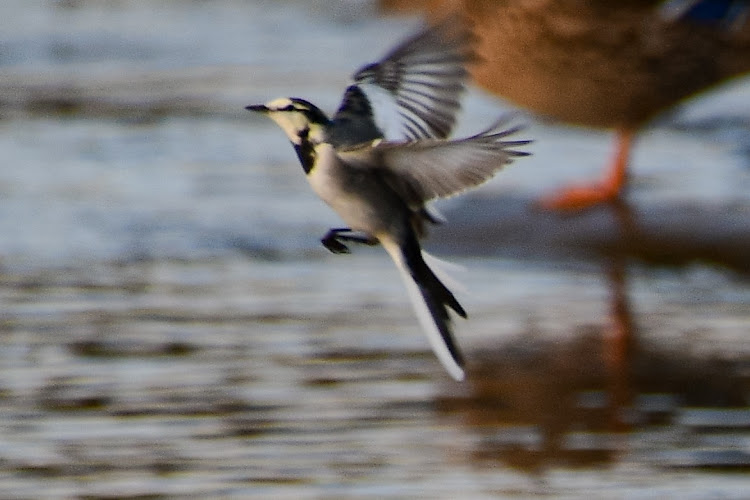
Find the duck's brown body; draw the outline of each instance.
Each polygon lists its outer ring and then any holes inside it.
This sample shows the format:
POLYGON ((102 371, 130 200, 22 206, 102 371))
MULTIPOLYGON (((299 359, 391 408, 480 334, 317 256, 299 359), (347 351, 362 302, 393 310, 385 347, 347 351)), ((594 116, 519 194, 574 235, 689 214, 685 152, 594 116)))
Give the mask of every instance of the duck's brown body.
POLYGON ((523 108, 563 122, 593 127, 616 129, 618 136, 618 146, 609 170, 603 181, 593 185, 567 189, 544 200, 543 204, 552 208, 581 208, 618 197, 625 185, 628 155, 635 132, 651 119, 682 100, 735 76, 750 71, 750 21, 731 29, 718 23, 667 19, 659 13, 660 0, 430 0, 425 6, 433 16, 442 17, 451 12, 463 12, 474 24, 480 61, 473 69, 473 77, 478 84, 523 108))
POLYGON ((510 0, 499 1, 463 0, 461 8, 473 20, 479 40, 478 51, 483 60, 475 69, 474 76, 479 84, 527 109, 562 121, 595 127, 618 128, 635 128, 683 99, 736 75, 750 71, 750 28, 733 30, 691 22, 665 20, 658 15, 658 2, 651 0, 631 0, 624 2, 597 0, 510 0))

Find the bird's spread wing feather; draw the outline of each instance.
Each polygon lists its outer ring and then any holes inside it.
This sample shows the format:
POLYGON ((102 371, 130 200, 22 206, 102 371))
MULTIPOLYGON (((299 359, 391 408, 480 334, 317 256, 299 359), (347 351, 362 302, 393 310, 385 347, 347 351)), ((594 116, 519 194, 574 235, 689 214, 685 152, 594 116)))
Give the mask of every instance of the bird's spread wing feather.
POLYGON ((503 128, 508 120, 504 118, 488 129, 471 137, 451 141, 434 139, 402 143, 380 142, 372 147, 340 152, 342 158, 349 164, 357 167, 378 169, 392 188, 413 207, 417 207, 432 199, 452 196, 488 181, 497 171, 517 157, 526 156, 530 153, 514 149, 530 142, 526 140, 507 140, 507 138, 518 131, 521 127, 503 128))
POLYGON ((452 18, 429 28, 408 39, 389 53, 380 61, 363 67, 354 74, 354 84, 348 88, 340 107, 333 119, 334 126, 337 120, 349 123, 353 120, 367 119, 375 123, 384 139, 398 141, 448 137, 454 125, 456 114, 460 108, 459 100, 468 74, 466 66, 473 57, 471 32, 466 22, 459 18, 452 18), (361 107, 360 103, 363 92, 371 106, 371 116, 363 116, 359 108, 356 116, 351 110, 361 107))

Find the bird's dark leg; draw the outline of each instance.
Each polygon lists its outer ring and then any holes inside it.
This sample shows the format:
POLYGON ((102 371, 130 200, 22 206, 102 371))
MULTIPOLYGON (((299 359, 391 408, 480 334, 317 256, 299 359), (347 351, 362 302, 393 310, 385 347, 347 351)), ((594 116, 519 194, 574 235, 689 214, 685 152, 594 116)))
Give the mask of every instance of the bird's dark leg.
POLYGON ((350 253, 350 249, 339 240, 341 231, 342 232, 350 231, 350 228, 331 228, 321 240, 324 247, 334 254, 339 254, 350 253))
POLYGON ((330 252, 337 254, 351 253, 348 247, 341 242, 344 241, 354 242, 369 245, 376 245, 378 241, 370 237, 359 234, 354 234, 350 228, 331 228, 321 240, 322 243, 330 252), (351 234, 341 234, 343 233, 353 233, 351 234))

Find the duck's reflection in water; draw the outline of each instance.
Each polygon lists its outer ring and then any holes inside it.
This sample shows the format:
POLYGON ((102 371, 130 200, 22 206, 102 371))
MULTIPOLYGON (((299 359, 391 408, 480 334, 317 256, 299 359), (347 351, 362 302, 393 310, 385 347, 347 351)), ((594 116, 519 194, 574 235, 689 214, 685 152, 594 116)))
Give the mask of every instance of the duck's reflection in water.
MULTIPOLYGON (((545 340, 545 335, 529 334, 503 345, 473 353, 467 392, 442 397, 439 407, 446 414, 459 418, 477 437, 474 453, 477 459, 495 461, 536 475, 554 467, 598 468, 629 460, 670 467, 750 469, 750 454, 742 443, 750 442, 750 360, 712 357, 662 343, 638 341, 638 318, 630 304, 628 289, 628 244, 621 249, 613 247, 603 252, 604 273, 609 291, 607 318, 600 327, 583 326, 565 340, 545 340)), ((626 203, 611 205, 621 231, 619 240, 632 243, 639 240, 637 219, 626 203)))
POLYGON ((554 467, 601 467, 637 457, 656 466, 723 467, 750 469, 750 455, 741 444, 750 441, 750 410, 747 406, 749 381, 745 364, 708 359, 643 347, 631 350, 632 355, 615 365, 598 356, 604 336, 588 331, 565 343, 536 341, 476 354, 468 382, 469 390, 462 395, 444 396, 439 403, 440 411, 457 419, 478 437, 473 451, 477 459, 498 461, 505 465, 535 474, 554 467), (711 453, 704 453, 709 443, 711 453))

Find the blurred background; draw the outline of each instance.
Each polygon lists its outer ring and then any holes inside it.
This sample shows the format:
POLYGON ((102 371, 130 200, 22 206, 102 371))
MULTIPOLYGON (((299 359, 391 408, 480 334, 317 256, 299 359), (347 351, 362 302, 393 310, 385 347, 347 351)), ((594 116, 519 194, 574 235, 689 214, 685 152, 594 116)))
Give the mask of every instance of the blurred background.
MULTIPOLYGON (((537 197, 566 182, 598 174, 611 149, 611 133, 553 123, 529 114, 521 116, 533 156, 519 160, 481 189, 438 205, 450 222, 434 230, 425 248, 466 268, 456 276, 468 289, 458 295, 470 315, 455 328, 468 362, 466 382, 454 383, 437 362, 417 324, 396 271, 381 248, 356 248, 351 256, 330 255, 318 239, 340 220, 310 192, 292 149, 277 126, 242 109, 281 96, 301 96, 333 112, 352 71, 379 57, 422 24, 420 11, 386 10, 375 1, 7 0, 0 7, 0 298, 0 498, 582 498, 746 498, 750 482, 750 83, 745 77, 683 104, 642 132, 632 159, 633 182, 625 202, 565 216, 534 208, 537 197)), ((471 88, 457 134, 477 132, 513 107, 499 97, 471 88)))

